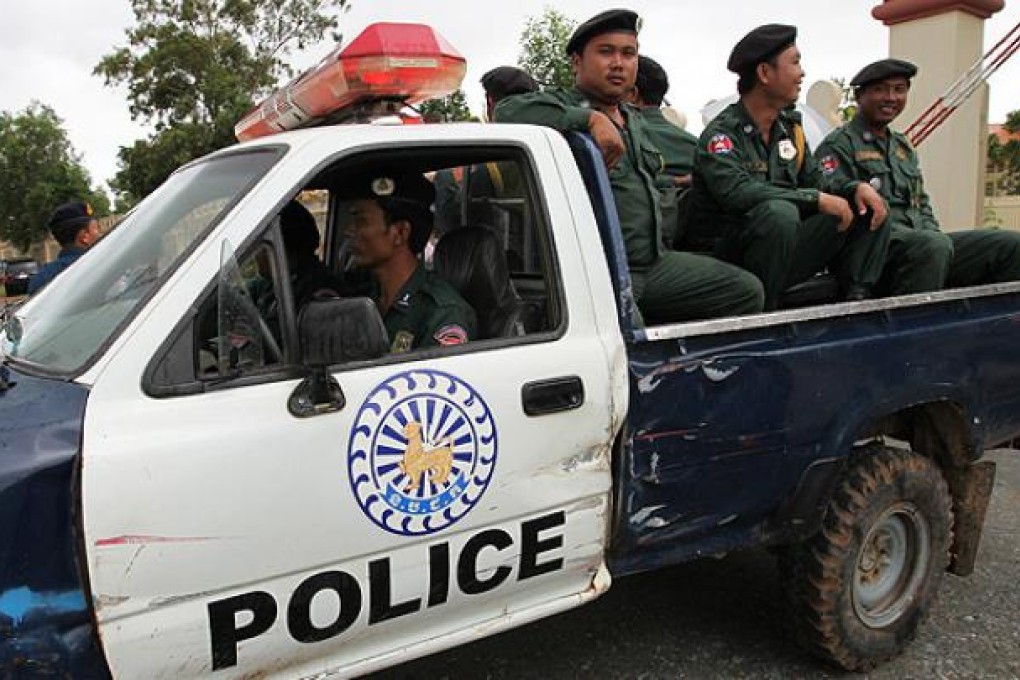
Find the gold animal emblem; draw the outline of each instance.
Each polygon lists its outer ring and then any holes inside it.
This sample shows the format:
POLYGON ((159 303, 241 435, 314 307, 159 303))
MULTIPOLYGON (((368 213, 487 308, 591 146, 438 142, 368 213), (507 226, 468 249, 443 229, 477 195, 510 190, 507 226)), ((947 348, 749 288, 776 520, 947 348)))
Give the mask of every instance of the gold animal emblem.
POLYGON ((450 476, 453 462, 453 451, 451 438, 447 437, 440 446, 426 451, 422 440, 421 427, 419 423, 411 421, 404 428, 404 433, 407 438, 407 447, 402 460, 399 464, 401 471, 410 479, 403 492, 408 493, 416 491, 420 486, 423 473, 429 473, 432 482, 438 484, 445 484, 450 476))

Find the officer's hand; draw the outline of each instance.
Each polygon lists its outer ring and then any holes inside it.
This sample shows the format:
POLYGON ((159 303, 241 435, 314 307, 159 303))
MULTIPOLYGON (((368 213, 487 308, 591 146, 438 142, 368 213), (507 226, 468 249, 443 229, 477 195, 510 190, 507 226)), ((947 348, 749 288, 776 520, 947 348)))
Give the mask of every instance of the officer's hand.
POLYGON ((834 216, 840 220, 838 228, 841 232, 847 230, 853 222, 854 217, 849 205, 846 200, 839 196, 823 192, 819 192, 818 205, 818 209, 822 213, 834 216))
POLYGON ((624 143, 619 131, 610 119, 604 114, 598 111, 592 111, 588 121, 588 126, 596 144, 602 153, 606 166, 610 169, 615 168, 625 151, 624 143))
POLYGON ((881 196, 874 188, 867 183, 862 182, 857 185, 855 192, 855 199, 858 215, 864 216, 870 208, 872 211, 872 216, 869 227, 871 231, 877 230, 885 221, 888 215, 888 209, 885 202, 881 196))

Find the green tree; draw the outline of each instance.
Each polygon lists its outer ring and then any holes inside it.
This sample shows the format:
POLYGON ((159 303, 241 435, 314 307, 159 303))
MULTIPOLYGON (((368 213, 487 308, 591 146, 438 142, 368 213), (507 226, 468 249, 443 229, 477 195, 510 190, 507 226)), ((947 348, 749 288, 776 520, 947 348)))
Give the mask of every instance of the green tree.
POLYGON ((462 89, 458 89, 448 96, 438 99, 427 100, 420 105, 419 111, 424 121, 429 123, 438 122, 450 122, 478 120, 471 112, 467 104, 465 95, 462 89))
POLYGON ((578 22, 547 6, 540 18, 529 17, 520 38, 521 50, 518 59, 518 66, 527 72, 541 84, 547 87, 571 87, 575 81, 569 58, 564 50, 578 22))
POLYGON ((20 113, 0 112, 0 237, 24 250, 45 237, 48 218, 57 205, 72 199, 88 200, 101 217, 109 212, 109 200, 104 192, 92 188, 90 176, 70 143, 62 121, 50 107, 34 102, 20 113))
POLYGON ((152 124, 154 134, 119 152, 120 168, 111 184, 119 195, 119 205, 130 205, 154 189, 182 162, 234 143, 233 125, 281 79, 294 75, 287 61, 294 51, 318 41, 330 32, 337 41, 336 28, 349 0, 131 0, 136 25, 126 31, 127 44, 106 55, 93 70, 109 85, 126 85, 132 118, 152 124))
POLYGON ((1012 137, 1003 142, 994 134, 988 136, 986 175, 986 195, 1020 195, 1020 110, 1008 113, 1006 122, 1001 127, 1012 137))

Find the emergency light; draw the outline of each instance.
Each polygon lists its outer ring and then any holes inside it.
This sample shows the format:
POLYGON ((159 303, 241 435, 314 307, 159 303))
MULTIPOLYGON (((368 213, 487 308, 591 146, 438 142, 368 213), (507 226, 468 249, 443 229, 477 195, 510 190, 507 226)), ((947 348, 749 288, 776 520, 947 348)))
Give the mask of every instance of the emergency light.
POLYGON ((288 130, 365 117, 373 112, 396 114, 402 106, 444 96, 453 92, 460 86, 466 71, 466 61, 439 33, 426 25, 401 23, 376 23, 368 27, 345 48, 338 47, 319 63, 276 91, 246 114, 235 126, 235 134, 240 142, 288 130))

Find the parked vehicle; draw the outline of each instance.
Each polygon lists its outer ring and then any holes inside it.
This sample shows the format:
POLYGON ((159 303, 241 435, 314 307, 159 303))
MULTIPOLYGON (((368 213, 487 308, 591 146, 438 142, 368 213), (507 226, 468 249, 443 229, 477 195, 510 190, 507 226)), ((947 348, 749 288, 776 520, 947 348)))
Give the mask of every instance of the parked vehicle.
POLYGON ((1020 284, 995 285, 883 300, 818 305, 753 316, 644 327, 635 312, 623 241, 602 157, 589 139, 531 126, 462 124, 417 126, 340 126, 280 133, 217 152, 180 169, 75 266, 15 312, 0 340, 0 591, 0 670, 31 660, 39 669, 81 677, 287 676, 359 675, 591 602, 625 575, 759 545, 777 548, 793 628, 808 651, 845 668, 865 670, 897 654, 914 635, 936 596, 943 571, 972 572, 995 465, 981 460, 984 449, 1020 436, 1020 367, 1013 348, 1020 342, 1020 284), (325 200, 324 260, 344 276, 347 208, 344 190, 356 178, 488 165, 520 179, 519 193, 494 196, 465 187, 462 229, 496 236, 506 268, 463 250, 470 285, 505 292, 495 303, 475 302, 477 315, 514 315, 505 330, 459 345, 392 354, 375 304, 366 298, 315 301, 295 310, 278 216, 289 200, 315 194, 325 200), (270 288, 280 303, 271 321, 251 295, 270 288))
POLYGON ((27 294, 28 283, 30 279, 38 270, 38 263, 30 258, 13 258, 5 261, 0 261, 0 284, 4 287, 6 295, 10 297, 18 296, 27 294))

